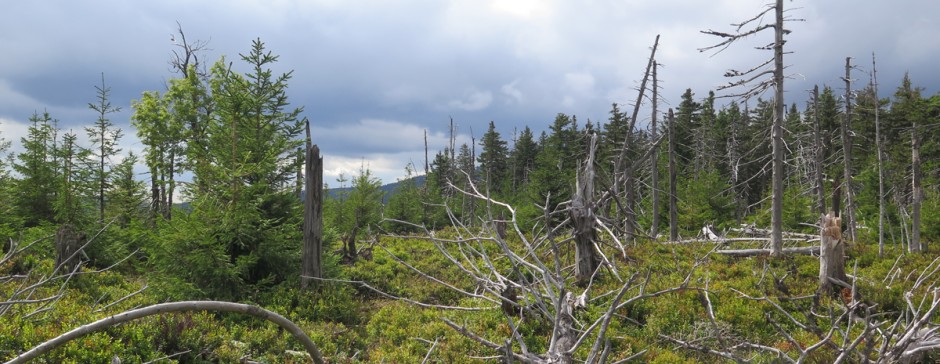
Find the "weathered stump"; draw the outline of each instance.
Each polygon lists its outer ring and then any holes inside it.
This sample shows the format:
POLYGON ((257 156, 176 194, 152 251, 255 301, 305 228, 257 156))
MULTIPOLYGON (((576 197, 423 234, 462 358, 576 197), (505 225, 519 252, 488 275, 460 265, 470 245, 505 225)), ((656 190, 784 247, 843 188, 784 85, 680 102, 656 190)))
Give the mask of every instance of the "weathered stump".
POLYGON ((303 277, 309 277, 322 278, 322 231, 323 227, 322 220, 322 181, 323 161, 316 144, 307 148, 305 167, 305 179, 306 197, 304 203, 304 218, 303 231, 304 241, 302 253, 302 268, 301 289, 307 289, 311 284, 312 279, 303 277))
POLYGON ((577 181, 577 187, 570 206, 570 215, 574 230, 574 234, 576 265, 576 281, 579 286, 586 286, 589 282, 600 262, 595 248, 595 244, 597 239, 593 197, 594 189, 594 155, 596 150, 597 134, 592 136, 588 157, 584 164, 583 170, 579 174, 577 181))
POLYGON ((70 272, 74 270, 79 261, 79 251, 86 241, 86 236, 84 233, 77 231, 75 227, 71 224, 63 224, 57 232, 55 238, 55 245, 57 255, 55 265, 59 267, 61 272, 70 272))
POLYGON ((819 293, 824 294, 831 293, 833 289, 833 280, 842 282, 846 282, 847 278, 844 268, 844 242, 840 226, 841 220, 839 217, 835 217, 831 213, 821 217, 820 265, 819 276, 819 293))

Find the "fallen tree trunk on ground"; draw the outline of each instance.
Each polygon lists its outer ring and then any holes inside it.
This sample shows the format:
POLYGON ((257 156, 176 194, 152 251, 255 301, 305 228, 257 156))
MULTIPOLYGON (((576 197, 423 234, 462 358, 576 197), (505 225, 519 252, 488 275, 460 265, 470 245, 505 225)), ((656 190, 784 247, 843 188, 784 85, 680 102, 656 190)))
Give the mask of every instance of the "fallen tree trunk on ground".
MULTIPOLYGON (((736 257, 745 257, 766 255, 770 255, 772 251, 771 249, 742 249, 738 250, 718 250, 714 253, 736 257)), ((820 246, 813 246, 809 247, 804 247, 784 248, 782 252, 785 254, 819 254, 820 250, 820 246)))
POLYGON ((260 307, 238 303, 215 301, 184 301, 158 304, 124 312, 79 327, 43 343, 7 362, 7 364, 25 363, 72 340, 97 331, 122 323, 149 316, 172 312, 201 311, 216 311, 246 314, 270 321, 277 324, 289 332, 300 341, 315 363, 320 364, 324 363, 315 343, 306 335, 300 327, 284 317, 274 312, 260 307))

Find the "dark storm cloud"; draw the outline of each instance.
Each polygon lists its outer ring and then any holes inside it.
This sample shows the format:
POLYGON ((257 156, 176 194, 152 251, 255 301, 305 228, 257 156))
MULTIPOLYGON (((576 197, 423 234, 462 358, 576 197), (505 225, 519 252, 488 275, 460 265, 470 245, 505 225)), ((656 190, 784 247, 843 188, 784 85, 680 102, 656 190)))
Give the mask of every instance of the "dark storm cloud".
MULTIPOLYGON (((275 72, 294 70, 289 92, 293 106, 304 106, 327 158, 327 174, 350 173, 366 162, 386 182, 402 175, 408 161, 423 164, 423 130, 429 129, 431 154, 447 145, 446 131, 451 117, 458 123, 461 142, 480 137, 491 119, 507 140, 515 129, 529 124, 536 132, 546 129, 557 113, 577 114, 579 121, 605 122, 611 103, 631 104, 655 34, 662 34, 658 56, 664 104, 675 107, 684 89, 691 88, 699 98, 725 81, 721 76, 727 68, 746 68, 770 56, 749 46, 768 44, 769 33, 714 56, 695 50, 716 41, 698 32, 705 29, 731 31, 730 23, 740 22, 761 9, 762 3, 732 0, 699 2, 673 0, 653 1, 456 0, 366 1, 129 1, 84 1, 10 2, 0 16, 0 114, 0 130, 7 139, 15 139, 26 130, 22 123, 35 111, 48 110, 66 126, 79 128, 95 119, 88 107, 103 72, 115 105, 125 109, 111 118, 126 131, 125 149, 142 149, 129 126, 131 101, 147 90, 162 90, 167 79, 174 77, 167 64, 174 46, 171 39, 179 20, 189 40, 210 41, 202 60, 211 63, 224 54, 239 69, 238 54, 249 51, 252 39, 260 38, 279 59, 275 72)), ((929 0, 901 2, 809 1, 787 1, 791 16, 807 20, 788 24, 793 31, 788 40, 787 101, 801 104, 814 83, 840 88, 845 56, 856 57, 858 84, 867 83, 871 52, 877 53, 883 97, 891 94, 905 71, 931 95, 939 90, 940 80, 934 61, 940 53, 940 28, 933 18, 940 10, 940 2, 929 0)))

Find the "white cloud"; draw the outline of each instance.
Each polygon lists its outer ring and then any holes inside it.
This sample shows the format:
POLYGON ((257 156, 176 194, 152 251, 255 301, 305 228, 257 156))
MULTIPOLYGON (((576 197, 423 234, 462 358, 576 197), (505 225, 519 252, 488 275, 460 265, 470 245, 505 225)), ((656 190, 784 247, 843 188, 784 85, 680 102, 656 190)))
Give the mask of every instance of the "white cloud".
POLYGON ((523 95, 522 91, 518 89, 519 80, 517 79, 512 82, 502 85, 500 89, 503 95, 507 96, 507 103, 512 104, 519 104, 523 102, 523 95))
POLYGON ((491 7, 498 12, 501 12, 525 19, 530 19, 534 17, 544 16, 552 11, 551 2, 544 0, 492 0, 490 3, 491 7))
POLYGON ((41 110, 43 107, 42 103, 31 97, 17 90, 6 80, 0 77, 0 110, 16 108, 25 109, 41 110))
POLYGON ((594 92, 595 82, 594 76, 588 72, 572 72, 564 74, 564 81, 567 90, 580 95, 589 95, 594 92))
POLYGON ((490 91, 472 91, 462 99, 458 100, 453 100, 448 103, 449 107, 468 111, 478 111, 489 107, 494 97, 490 91))
POLYGON ((20 140, 28 134, 28 124, 5 118, 0 118, 0 137, 6 141, 11 143, 11 149, 7 150, 7 152, 22 152, 20 140))

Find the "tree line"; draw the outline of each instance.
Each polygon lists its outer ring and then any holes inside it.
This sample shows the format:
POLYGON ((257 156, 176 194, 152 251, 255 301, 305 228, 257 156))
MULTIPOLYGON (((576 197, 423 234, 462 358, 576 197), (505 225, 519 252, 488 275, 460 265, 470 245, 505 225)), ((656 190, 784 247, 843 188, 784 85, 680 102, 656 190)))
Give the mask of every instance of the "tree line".
MULTIPOLYGON (((257 286, 269 286, 296 276, 301 242, 305 118, 302 107, 291 107, 287 91, 291 72, 275 75, 269 67, 278 59, 258 40, 233 63, 224 58, 206 66, 199 58, 204 42, 184 42, 172 61, 177 77, 168 81, 166 91, 147 91, 132 103, 134 131, 144 145, 149 181, 139 181, 132 168, 142 158, 117 147, 124 133, 109 120, 115 111, 104 77, 89 108, 97 121, 85 131, 90 145, 79 145, 75 130, 63 130, 52 114, 37 112, 29 118, 28 134, 20 140, 22 152, 8 155, 0 165, 0 192, 4 201, 0 234, 13 238, 21 229, 58 227, 68 224, 88 233, 107 224, 115 231, 110 242, 91 247, 87 259, 106 265, 137 249, 138 257, 171 280, 181 296, 233 298, 257 286), (173 202, 187 200, 185 210, 173 202)), ((594 212, 618 238, 628 241, 658 239, 667 230, 671 239, 696 237, 704 225, 720 231, 743 225, 769 226, 772 153, 769 143, 775 103, 759 98, 722 104, 713 91, 699 98, 688 88, 673 111, 653 110, 648 126, 635 126, 637 107, 613 103, 605 121, 580 121, 575 115, 557 114, 547 130, 537 131, 527 126, 503 136, 492 121, 479 140, 456 146, 454 121, 450 121, 451 144, 427 158, 424 185, 405 177, 396 192, 382 205, 381 183, 366 167, 336 183, 353 188, 324 200, 325 242, 339 244, 340 256, 328 259, 353 261, 365 247, 356 244, 384 231, 397 232, 454 225, 482 225, 509 217, 489 215, 485 201, 467 196, 472 189, 518 207, 519 221, 527 231, 564 222, 579 169, 596 134, 596 190, 612 191, 612 198, 598 202, 594 212), (398 224, 392 220, 414 222, 418 225, 398 224)), ((783 142, 786 147, 783 228, 792 231, 810 232, 821 213, 851 209, 855 222, 845 227, 859 242, 886 236, 888 242, 918 250, 937 237, 938 123, 940 116, 940 94, 927 97, 906 75, 889 98, 878 97, 873 64, 863 88, 823 85, 812 92, 804 106, 790 104, 785 115, 783 142)), ((656 63, 651 61, 650 79, 653 103, 657 102, 656 63)), ((408 177, 421 173, 409 164, 408 177)), ((4 141, 0 146, 7 151, 12 142, 4 141)))

